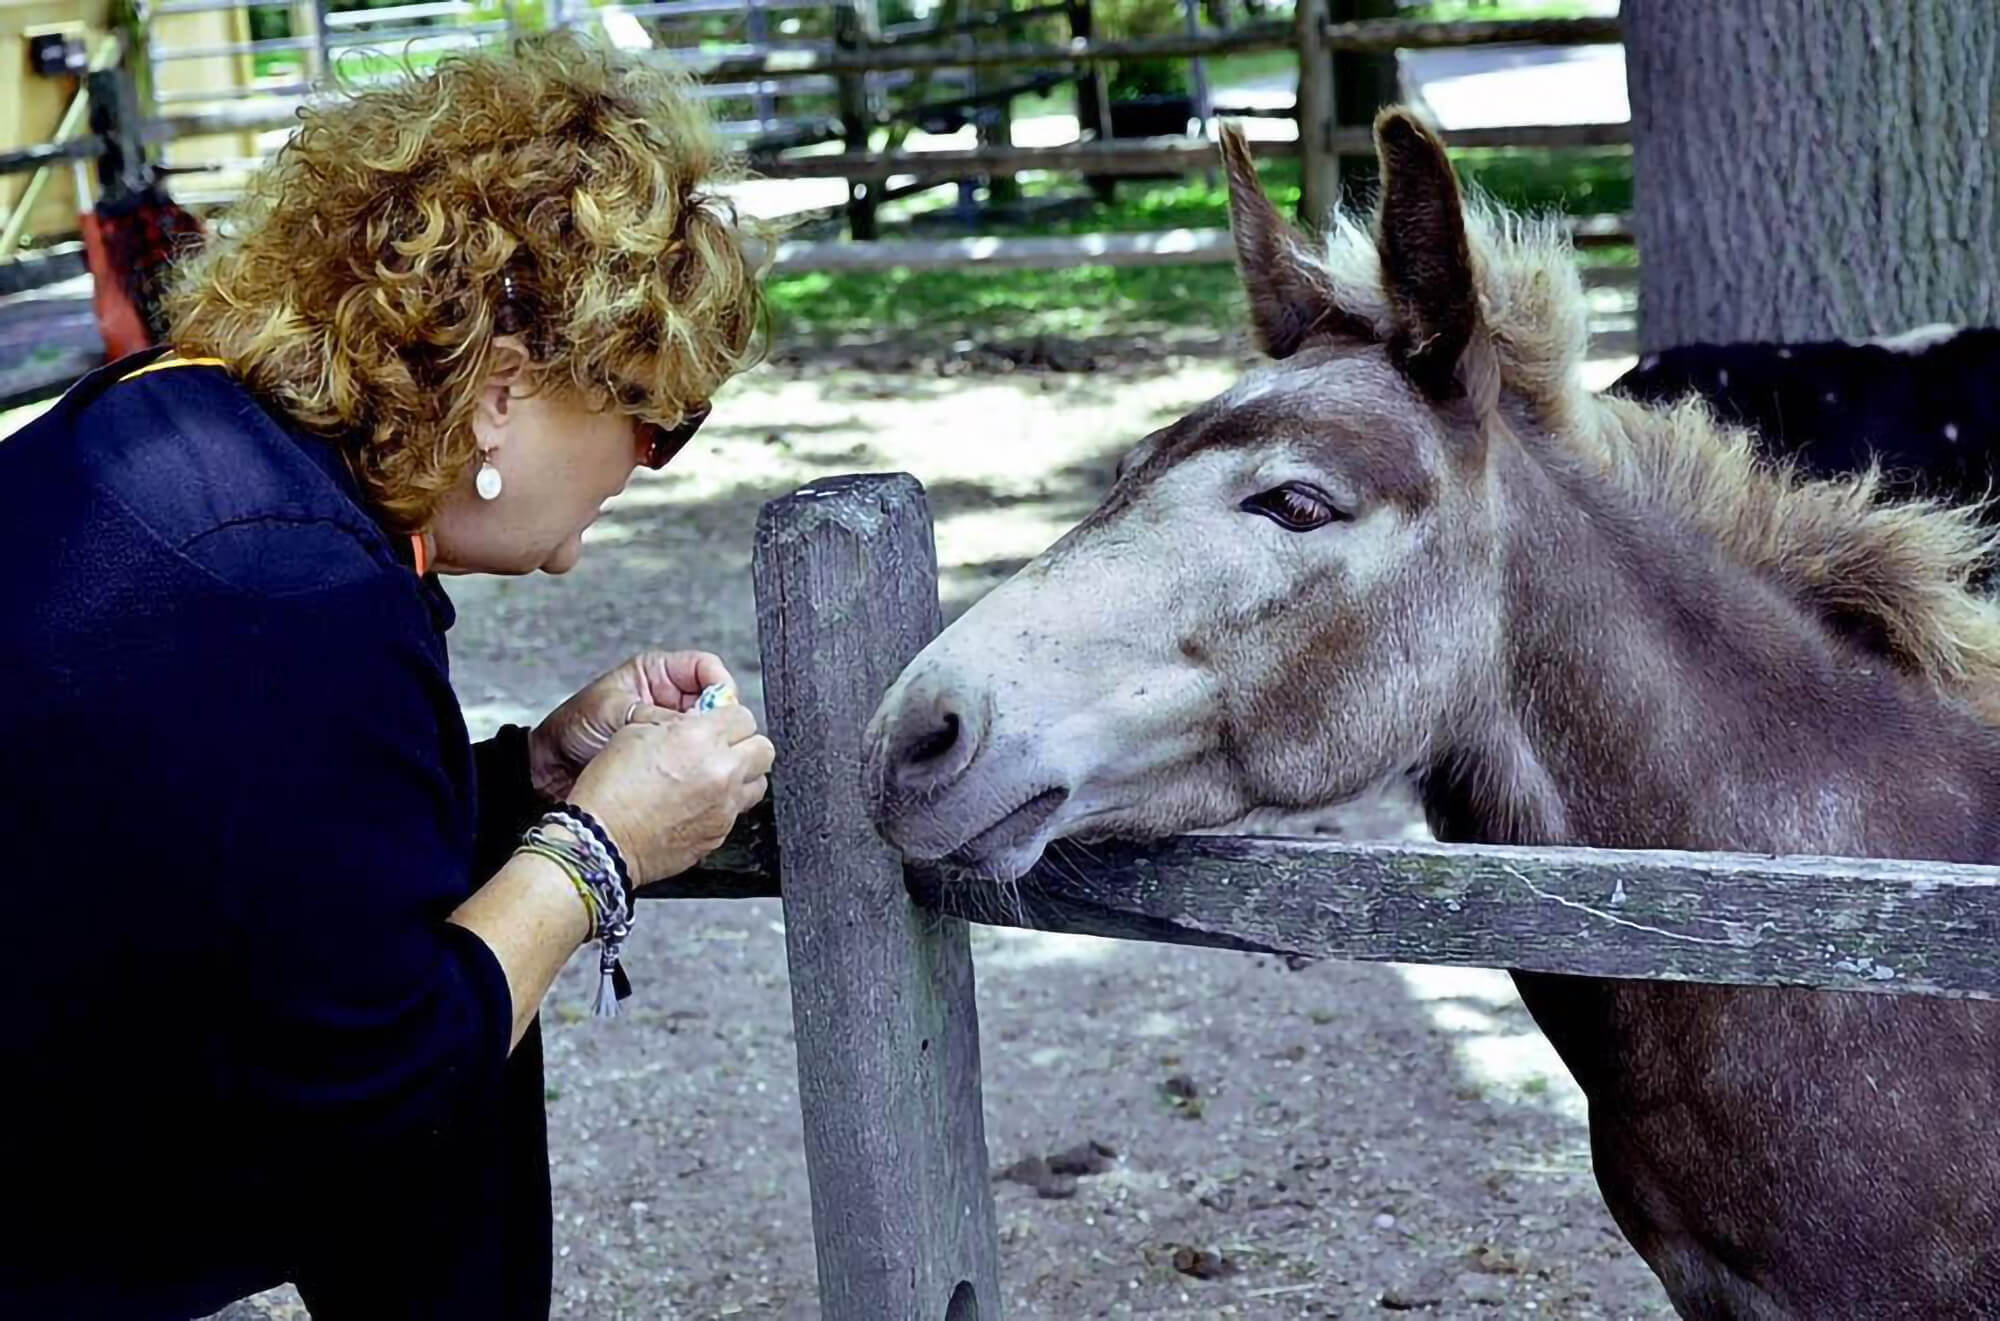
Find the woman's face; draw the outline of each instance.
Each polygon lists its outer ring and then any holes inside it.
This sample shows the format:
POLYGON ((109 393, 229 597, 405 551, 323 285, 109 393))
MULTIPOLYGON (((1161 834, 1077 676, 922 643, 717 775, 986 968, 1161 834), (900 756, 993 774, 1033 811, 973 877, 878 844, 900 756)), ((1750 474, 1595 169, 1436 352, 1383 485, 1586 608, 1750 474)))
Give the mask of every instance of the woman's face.
POLYGON ((501 491, 495 500, 481 499, 475 486, 479 465, 469 471, 440 507, 432 526, 437 569, 446 573, 565 573, 578 562, 584 530, 595 520, 607 500, 622 491, 643 456, 644 442, 637 419, 617 411, 594 411, 566 393, 526 390, 526 352, 503 336, 495 370, 481 396, 473 424, 480 453, 501 478, 501 491))

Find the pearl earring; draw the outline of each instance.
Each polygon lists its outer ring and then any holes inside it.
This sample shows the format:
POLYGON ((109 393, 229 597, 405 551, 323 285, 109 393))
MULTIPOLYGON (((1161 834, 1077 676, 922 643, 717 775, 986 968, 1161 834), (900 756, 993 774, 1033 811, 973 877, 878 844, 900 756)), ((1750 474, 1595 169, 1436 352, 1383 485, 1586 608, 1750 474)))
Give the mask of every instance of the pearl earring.
POLYGON ((501 473, 492 463, 489 456, 481 454, 481 464, 475 476, 475 488, 478 495, 482 500, 491 501, 497 499, 502 492, 503 482, 501 473))

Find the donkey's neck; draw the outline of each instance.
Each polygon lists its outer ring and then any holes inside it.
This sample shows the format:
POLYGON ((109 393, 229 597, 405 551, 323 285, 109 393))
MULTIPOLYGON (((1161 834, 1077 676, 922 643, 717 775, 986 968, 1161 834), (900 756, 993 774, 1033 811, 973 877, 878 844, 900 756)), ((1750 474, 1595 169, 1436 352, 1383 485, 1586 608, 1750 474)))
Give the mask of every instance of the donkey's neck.
POLYGON ((1469 841, 1882 855, 1983 860, 1995 855, 1992 822, 2000 813, 2000 739, 1958 705, 1839 642, 1768 579, 1736 563, 1686 525, 1592 475, 1553 468, 1514 452, 1498 482, 1515 536, 1506 553, 1502 660, 1449 751, 1424 781, 1426 806, 1441 837, 1469 841))

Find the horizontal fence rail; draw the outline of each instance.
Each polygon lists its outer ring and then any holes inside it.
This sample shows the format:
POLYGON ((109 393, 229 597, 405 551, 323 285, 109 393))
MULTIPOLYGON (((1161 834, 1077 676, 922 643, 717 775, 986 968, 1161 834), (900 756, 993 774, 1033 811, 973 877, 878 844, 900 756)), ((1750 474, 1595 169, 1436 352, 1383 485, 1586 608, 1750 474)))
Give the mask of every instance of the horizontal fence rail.
MULTIPOLYGON (((863 242, 791 240, 780 243, 769 259, 778 272, 964 269, 1060 269, 1082 264, 1123 267, 1230 263, 1236 258, 1233 237, 1225 229, 1179 229, 1167 231, 1014 237, 986 236, 925 240, 879 240, 863 242)), ((1620 216, 1587 217, 1572 227, 1572 240, 1580 247, 1631 244, 1630 224, 1620 216)), ((1595 266, 1581 271, 1585 288, 1637 288, 1637 266, 1595 266)))
MULTIPOLYGON (((927 47, 881 47, 855 52, 816 50, 718 57, 687 53, 675 62, 703 77, 738 77, 758 73, 805 72, 860 72, 944 67, 1116 62, 1128 60, 1199 57, 1298 49, 1298 31, 1289 19, 1250 23, 1233 29, 1118 41, 1078 41, 1055 45, 1016 43, 1004 45, 949 43, 927 47)), ((1621 40, 1621 26, 1615 17, 1538 20, 1500 20, 1445 23, 1380 20, 1327 24, 1320 29, 1318 44, 1327 52, 1378 52, 1399 49, 1430 49, 1513 43, 1572 45, 1615 43, 1621 40)))
MULTIPOLYGON (((928 908, 983 924, 1331 959, 1503 968, 1600 977, 2000 999, 2000 867, 1914 861, 1594 849, 1332 842, 1274 837, 1198 835, 1153 844, 1057 845, 1027 878, 1005 887, 932 868, 906 869, 911 894, 928 908)), ((768 803, 743 818, 727 844, 690 873, 641 892, 644 898, 747 898, 779 894, 776 833, 768 803)))
MULTIPOLYGON (((0 297, 46 287, 51 284, 87 275, 88 269, 82 244, 77 242, 64 242, 36 252, 16 253, 0 263, 0 297)), ((10 406, 6 401, 8 391, 0 386, 0 410, 10 406)))
POLYGON ((104 143, 95 135, 78 135, 61 142, 36 144, 26 147, 0 151, 0 175, 29 172, 48 166, 76 160, 92 160, 104 154, 104 143))
MULTIPOLYGON (((1215 144, 1200 139, 1148 138, 1074 143, 1051 147, 989 147, 889 153, 837 152, 775 157, 747 157, 754 174, 773 179, 826 178, 880 179, 892 176, 954 178, 973 173, 1034 170, 1077 171, 1106 175, 1197 170, 1218 166, 1215 144)), ((1631 138, 1627 122, 1462 128, 1442 133, 1448 148, 1552 149, 1626 146, 1631 138)), ((147 124, 144 137, 153 144, 208 133, 266 131, 295 125, 305 101, 278 101, 157 117, 147 124)), ((1342 154, 1372 151, 1372 130, 1358 127, 1331 130, 1328 149, 1342 154)), ((1249 143, 1254 154, 1267 160, 1297 157, 1301 145, 1292 139, 1256 139, 1249 143)))
POLYGON ((1563 46, 1621 43, 1623 27, 1617 17, 1580 17, 1563 19, 1424 21, 1385 19, 1327 23, 1320 27, 1322 47, 1333 52, 1379 53, 1403 49, 1437 49, 1514 43, 1563 46))
MULTIPOLYGON (((750 169, 765 178, 954 178, 982 172, 1015 173, 1028 170, 1073 171, 1103 175, 1162 172, 1190 172, 1219 167, 1216 145, 1203 139, 1147 138, 1073 143, 1050 147, 986 147, 907 152, 837 152, 763 159, 750 157, 750 169)), ((1630 142, 1628 123, 1603 123, 1461 129, 1442 133, 1448 147, 1460 149, 1489 148, 1536 149, 1624 146, 1630 142)), ((1373 150, 1372 129, 1357 127, 1335 129, 1326 135, 1331 152, 1364 153, 1373 150)), ((1248 143, 1254 156, 1266 159, 1294 158, 1301 154, 1301 143, 1291 139, 1256 139, 1248 143)))
POLYGON ((1260 22, 1225 31, 1119 41, 1076 40, 1061 44, 977 44, 967 41, 924 46, 882 45, 854 51, 819 49, 721 55, 690 51, 655 52, 653 57, 664 59, 690 74, 704 79, 813 72, 858 73, 967 67, 1100 63, 1151 58, 1172 58, 1295 50, 1297 37, 1291 22, 1260 22))

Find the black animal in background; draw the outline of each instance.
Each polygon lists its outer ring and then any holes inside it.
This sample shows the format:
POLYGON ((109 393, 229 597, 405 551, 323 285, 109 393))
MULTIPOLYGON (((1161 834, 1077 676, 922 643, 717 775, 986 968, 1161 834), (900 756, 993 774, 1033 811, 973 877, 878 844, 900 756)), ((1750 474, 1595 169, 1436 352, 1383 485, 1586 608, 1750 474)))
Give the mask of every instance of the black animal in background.
MULTIPOLYGON (((1659 403, 1698 393, 1724 419, 1755 430, 1770 454, 1791 459, 1814 477, 1850 474, 1877 460, 1892 494, 1917 494, 1958 503, 1984 501, 2000 490, 2000 329, 1932 325, 1880 340, 1797 343, 1692 344, 1648 355, 1607 389, 1609 393, 1659 403)), ((2000 507, 1990 515, 2000 523, 2000 507)))

